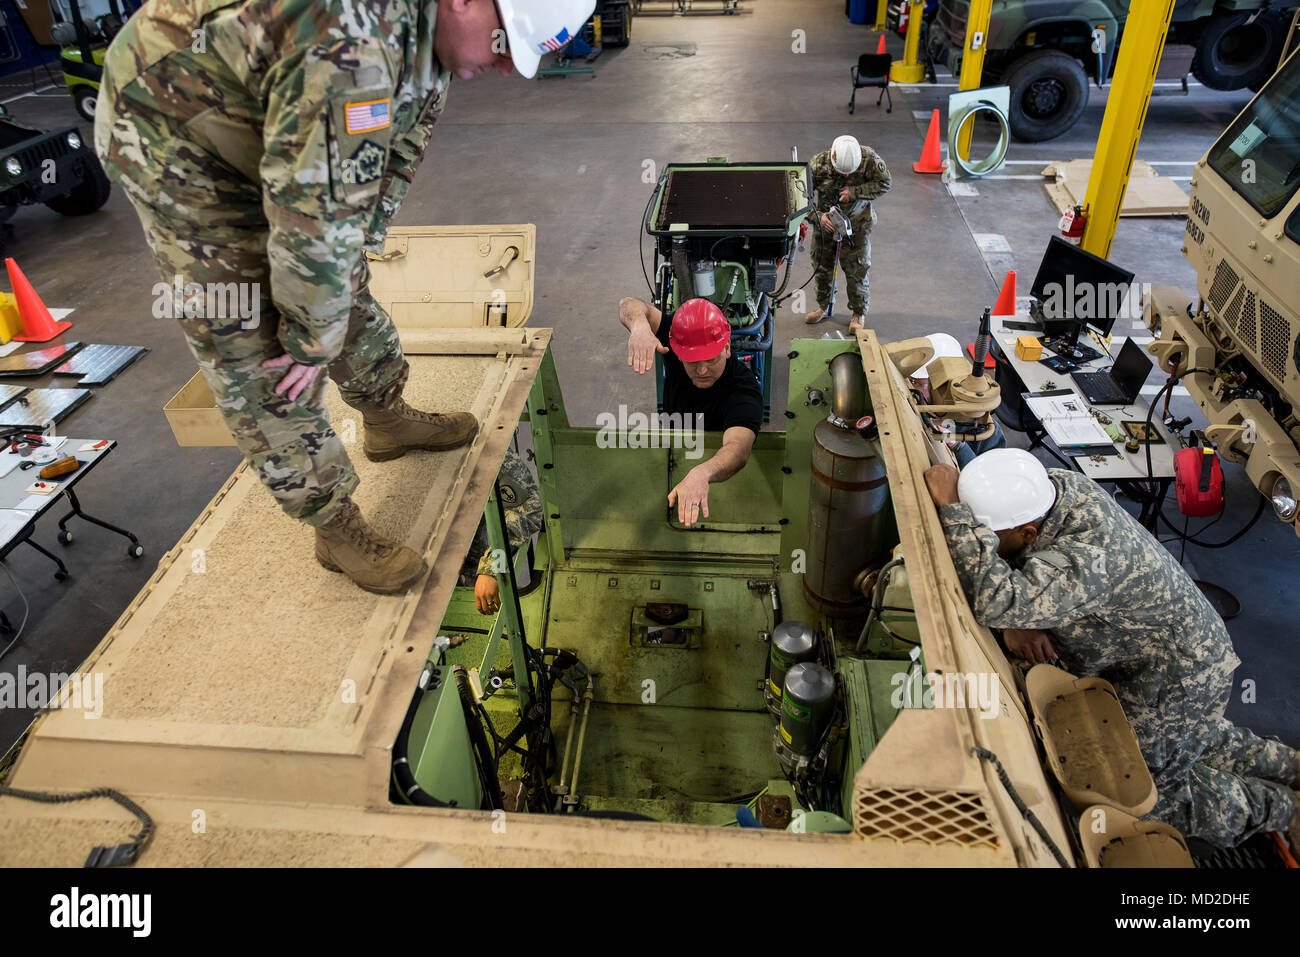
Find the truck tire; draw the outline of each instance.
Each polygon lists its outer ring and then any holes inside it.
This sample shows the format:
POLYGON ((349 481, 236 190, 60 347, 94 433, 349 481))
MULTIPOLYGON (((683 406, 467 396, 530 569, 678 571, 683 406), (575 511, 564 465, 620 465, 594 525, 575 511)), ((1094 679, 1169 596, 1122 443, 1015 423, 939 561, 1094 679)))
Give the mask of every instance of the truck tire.
POLYGON ((1004 72, 1004 81, 1010 90, 1009 126, 1014 137, 1020 141, 1035 142, 1052 139, 1064 133, 1076 124, 1087 105, 1089 97, 1088 77, 1081 63, 1069 54, 1050 49, 1031 52, 1012 63, 1004 72))
POLYGON ((1249 24, 1251 11, 1215 15, 1199 34, 1191 70, 1197 80, 1210 89, 1228 91, 1249 87, 1257 89, 1272 75, 1280 57, 1282 44, 1285 39, 1286 27, 1276 15, 1266 11, 1249 24))
POLYGON ((44 204, 50 209, 63 215, 72 216, 87 215, 96 211, 104 205, 111 193, 111 185, 97 157, 90 150, 85 150, 85 174, 81 182, 68 193, 49 200, 44 204))

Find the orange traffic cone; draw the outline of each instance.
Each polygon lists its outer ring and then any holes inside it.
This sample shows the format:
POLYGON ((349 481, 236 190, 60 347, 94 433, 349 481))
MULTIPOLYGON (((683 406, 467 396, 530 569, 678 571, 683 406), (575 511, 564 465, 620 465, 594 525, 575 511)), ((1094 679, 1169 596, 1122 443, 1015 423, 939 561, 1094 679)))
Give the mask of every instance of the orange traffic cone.
POLYGON ((915 172, 928 174, 943 173, 946 167, 940 157, 939 142, 939 109, 933 110, 920 161, 912 163, 915 172))
POLYGON ((991 314, 1000 317, 1016 315, 1016 270, 1009 270, 1003 284, 998 298, 991 314))
POLYGON ((881 33, 876 51, 877 56, 878 55, 887 53, 886 46, 886 39, 884 33, 881 33))
POLYGON ((16 341, 31 342, 47 342, 72 326, 68 321, 55 321, 49 311, 13 259, 8 257, 6 264, 22 324, 22 333, 13 337, 16 341))

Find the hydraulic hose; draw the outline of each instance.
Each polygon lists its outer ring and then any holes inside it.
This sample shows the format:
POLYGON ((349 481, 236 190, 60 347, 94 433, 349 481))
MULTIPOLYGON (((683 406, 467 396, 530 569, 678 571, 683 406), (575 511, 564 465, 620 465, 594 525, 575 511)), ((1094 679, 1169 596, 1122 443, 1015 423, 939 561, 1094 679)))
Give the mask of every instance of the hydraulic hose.
POLYGON ((417 690, 408 709, 394 746, 393 775, 396 786, 408 803, 428 807, 455 807, 455 802, 445 802, 425 792, 415 780, 408 758, 409 735, 417 712, 433 676, 435 665, 429 660, 422 671, 417 686, 417 690))

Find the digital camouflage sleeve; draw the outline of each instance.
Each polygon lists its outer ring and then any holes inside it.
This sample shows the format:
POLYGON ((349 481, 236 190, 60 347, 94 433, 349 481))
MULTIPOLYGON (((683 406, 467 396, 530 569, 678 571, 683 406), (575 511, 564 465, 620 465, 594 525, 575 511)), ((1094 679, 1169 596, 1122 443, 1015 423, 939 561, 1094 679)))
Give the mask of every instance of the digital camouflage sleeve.
POLYGON ((1218 846, 1231 846, 1263 830, 1284 830, 1296 807, 1288 787, 1299 771, 1296 752, 1279 741, 1265 739, 1223 718, 1239 661, 1221 618, 1171 554, 1094 481, 1073 471, 1047 470, 1059 494, 1034 543, 1007 561, 997 556, 997 534, 977 522, 969 507, 958 502, 937 510, 962 585, 978 622, 991 628, 1045 629, 1065 669, 1076 675, 1103 677, 1113 685, 1134 729, 1161 796, 1151 815, 1218 846))

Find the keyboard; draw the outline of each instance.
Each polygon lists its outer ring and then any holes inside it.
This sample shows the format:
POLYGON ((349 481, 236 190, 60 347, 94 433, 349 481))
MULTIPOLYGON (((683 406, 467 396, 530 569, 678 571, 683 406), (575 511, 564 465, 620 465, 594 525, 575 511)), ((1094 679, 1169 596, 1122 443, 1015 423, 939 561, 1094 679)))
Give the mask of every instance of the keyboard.
POLYGON ((1072 378, 1079 387, 1081 392, 1094 404, 1105 404, 1128 405, 1129 399, 1120 388, 1116 385, 1108 372, 1072 373, 1072 378))

